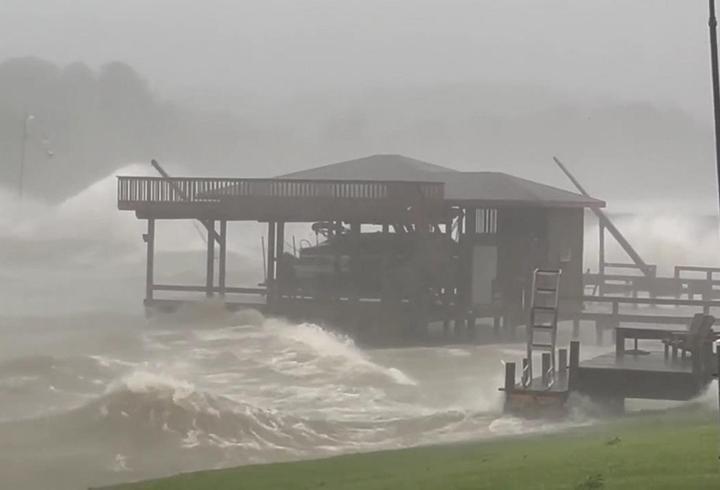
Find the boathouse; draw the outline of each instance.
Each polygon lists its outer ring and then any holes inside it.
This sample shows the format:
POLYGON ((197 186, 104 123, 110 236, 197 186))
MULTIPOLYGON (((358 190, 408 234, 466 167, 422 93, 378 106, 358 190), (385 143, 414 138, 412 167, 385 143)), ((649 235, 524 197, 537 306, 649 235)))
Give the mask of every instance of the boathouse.
POLYGON ((454 323, 457 331, 474 330, 477 318, 492 318, 495 324, 517 325, 525 322, 525 306, 534 268, 561 268, 560 311, 568 316, 582 309, 583 285, 583 227, 585 209, 605 207, 603 201, 499 172, 464 172, 398 155, 375 155, 265 179, 169 177, 158 164, 159 177, 118 176, 118 208, 135 212, 138 219, 147 220, 147 272, 145 304, 148 308, 170 308, 181 302, 171 294, 196 291, 209 297, 220 296, 230 307, 252 306, 276 314, 330 322, 381 333, 397 325, 404 334, 422 335, 430 322, 454 323), (155 222, 159 220, 199 220, 207 230, 206 282, 202 285, 154 283, 155 222), (267 223, 265 242, 266 278, 262 284, 226 285, 226 241, 228 224, 249 221, 267 223), (318 237, 317 242, 294 250, 287 246, 286 223, 307 223, 318 237))

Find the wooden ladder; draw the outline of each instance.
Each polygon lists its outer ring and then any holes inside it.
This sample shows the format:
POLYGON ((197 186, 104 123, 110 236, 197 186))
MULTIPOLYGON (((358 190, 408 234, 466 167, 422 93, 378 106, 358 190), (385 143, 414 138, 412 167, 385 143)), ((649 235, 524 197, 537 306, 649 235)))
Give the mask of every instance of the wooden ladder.
POLYGON ((527 362, 522 381, 525 386, 533 382, 533 354, 537 351, 542 353, 549 352, 551 360, 549 372, 542 374, 543 379, 548 379, 547 388, 551 387, 555 379, 556 347, 560 281, 562 272, 560 269, 535 269, 533 273, 531 302, 529 320, 527 327, 527 362), (538 334, 544 336, 542 340, 536 339, 538 334))

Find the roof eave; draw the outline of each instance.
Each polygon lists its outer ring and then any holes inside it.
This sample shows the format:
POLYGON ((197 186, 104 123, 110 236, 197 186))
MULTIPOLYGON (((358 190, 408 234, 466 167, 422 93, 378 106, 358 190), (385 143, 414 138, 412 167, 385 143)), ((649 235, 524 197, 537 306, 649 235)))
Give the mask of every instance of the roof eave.
POLYGON ((606 208, 606 201, 593 199, 592 201, 582 202, 558 201, 539 201, 517 200, 457 199, 450 199, 446 198, 446 202, 452 205, 466 206, 507 208, 511 207, 516 208, 574 208, 579 209, 583 208, 594 209, 606 208))

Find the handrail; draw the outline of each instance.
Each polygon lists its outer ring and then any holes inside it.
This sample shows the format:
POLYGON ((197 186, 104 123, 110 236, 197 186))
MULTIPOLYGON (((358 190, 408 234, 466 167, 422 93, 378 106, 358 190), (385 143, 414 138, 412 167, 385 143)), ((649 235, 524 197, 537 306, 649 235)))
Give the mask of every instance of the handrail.
POLYGON ((614 304, 646 305, 657 306, 691 306, 714 307, 720 307, 720 301, 691 300, 689 299, 662 298, 635 298, 612 296, 586 296, 581 297, 583 302, 607 303, 614 304))
MULTIPOLYGON (((674 266, 674 277, 678 279, 685 279, 681 277, 682 272, 698 272, 706 274, 706 280, 712 280, 715 274, 720 273, 720 268, 716 267, 700 266, 674 266)), ((690 279, 695 279, 693 278, 687 278, 690 279)))
POLYGON ((308 198, 358 199, 380 200, 384 199, 409 201, 426 200, 441 201, 444 197, 444 184, 439 182, 418 182, 396 181, 282 179, 249 179, 198 177, 175 177, 171 178, 130 176, 118 176, 118 202, 171 203, 212 203, 227 199, 247 197, 308 198))

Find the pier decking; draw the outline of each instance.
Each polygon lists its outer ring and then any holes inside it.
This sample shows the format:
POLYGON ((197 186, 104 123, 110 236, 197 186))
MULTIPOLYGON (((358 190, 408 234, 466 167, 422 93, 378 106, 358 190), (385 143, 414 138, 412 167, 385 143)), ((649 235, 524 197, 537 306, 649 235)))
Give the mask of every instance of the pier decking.
POLYGON ((601 405, 614 411, 622 410, 625 398, 633 398, 657 400, 686 401, 701 395, 720 371, 720 345, 715 355, 712 350, 713 341, 718 335, 713 335, 690 357, 669 354, 667 350, 637 350, 605 353, 582 361, 579 360, 580 344, 576 340, 571 343, 569 365, 560 360, 558 373, 545 372, 550 362, 544 359, 543 366, 544 376, 539 376, 529 381, 517 381, 515 374, 515 363, 506 363, 505 394, 506 398, 505 411, 512 413, 534 416, 558 415, 567 409, 566 403, 570 394, 576 392, 586 396, 601 405))

